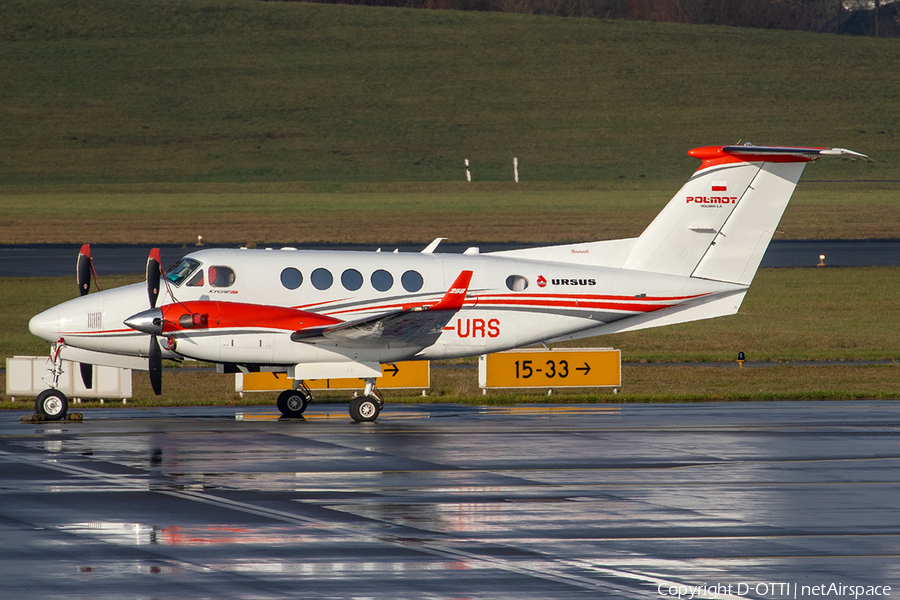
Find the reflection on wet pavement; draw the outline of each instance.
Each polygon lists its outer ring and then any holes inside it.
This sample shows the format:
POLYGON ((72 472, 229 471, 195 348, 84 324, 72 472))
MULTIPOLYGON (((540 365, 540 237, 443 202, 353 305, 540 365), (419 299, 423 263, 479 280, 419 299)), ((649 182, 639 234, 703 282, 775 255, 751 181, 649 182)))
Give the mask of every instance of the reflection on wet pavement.
MULTIPOLYGON (((663 597, 679 586, 733 585, 730 598, 804 597, 803 584, 900 585, 900 514, 895 508, 900 469, 900 401, 702 405, 477 408, 443 405, 387 408, 378 424, 352 424, 345 418, 286 422, 266 418, 267 410, 242 408, 251 418, 236 420, 234 409, 89 410, 81 424, 23 425, 15 412, 0 413, 0 570, 8 597, 265 598, 286 597, 449 598, 663 597), (774 596, 756 583, 781 582, 794 586, 789 596, 774 596)), ((706 597, 730 597, 723 589, 706 597)))

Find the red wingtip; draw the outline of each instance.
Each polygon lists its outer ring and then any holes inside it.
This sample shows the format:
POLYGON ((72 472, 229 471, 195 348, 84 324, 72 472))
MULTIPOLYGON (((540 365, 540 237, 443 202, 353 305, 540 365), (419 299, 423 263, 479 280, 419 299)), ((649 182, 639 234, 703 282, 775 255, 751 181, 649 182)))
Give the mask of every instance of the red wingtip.
POLYGON ((458 310, 462 307, 473 275, 473 271, 467 270, 461 272, 442 299, 436 304, 430 307, 429 310, 458 310))

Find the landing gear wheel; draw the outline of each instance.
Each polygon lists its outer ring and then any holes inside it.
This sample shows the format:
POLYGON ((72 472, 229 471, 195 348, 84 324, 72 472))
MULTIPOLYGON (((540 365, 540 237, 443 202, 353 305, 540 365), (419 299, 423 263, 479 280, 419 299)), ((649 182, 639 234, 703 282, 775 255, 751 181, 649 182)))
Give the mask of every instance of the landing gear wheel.
POLYGON ((309 394, 300 388, 296 390, 286 390, 279 395, 277 401, 277 407, 284 417, 291 418, 300 418, 308 406, 309 398, 309 394))
POLYGON ((350 404, 349 412, 352 419, 357 422, 370 422, 376 420, 382 407, 382 403, 377 398, 370 396, 360 396, 352 400, 350 404))
POLYGON ((48 421, 58 421, 64 419, 67 413, 68 407, 68 399, 62 392, 56 389, 47 389, 40 393, 37 398, 35 404, 35 412, 42 416, 48 421))

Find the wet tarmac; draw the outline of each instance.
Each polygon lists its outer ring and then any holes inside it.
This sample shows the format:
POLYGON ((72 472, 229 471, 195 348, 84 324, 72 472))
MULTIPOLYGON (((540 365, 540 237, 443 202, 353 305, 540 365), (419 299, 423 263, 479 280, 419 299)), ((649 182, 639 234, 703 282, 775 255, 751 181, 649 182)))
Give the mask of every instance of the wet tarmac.
POLYGON ((85 409, 83 423, 19 424, 23 411, 0 412, 0 596, 8 598, 524 598, 689 597, 688 586, 703 586, 707 598, 820 598, 823 590, 863 586, 859 599, 900 595, 900 401, 873 402, 795 402, 674 405, 572 405, 483 408, 452 405, 388 405, 377 423, 352 424, 343 405, 311 405, 307 420, 279 421, 269 408, 85 409))

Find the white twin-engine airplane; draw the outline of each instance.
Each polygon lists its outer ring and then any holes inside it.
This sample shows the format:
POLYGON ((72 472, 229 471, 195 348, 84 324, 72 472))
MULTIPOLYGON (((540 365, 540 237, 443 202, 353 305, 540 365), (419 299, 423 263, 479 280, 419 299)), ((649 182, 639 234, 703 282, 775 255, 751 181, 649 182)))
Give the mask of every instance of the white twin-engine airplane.
MULTIPOLYGON (((311 396, 304 380, 345 377, 363 378, 366 390, 350 404, 350 416, 357 421, 376 420, 384 402, 374 386, 382 363, 472 356, 541 343, 575 339, 736 314, 806 163, 824 156, 867 157, 846 149, 744 146, 702 147, 688 152, 703 164, 639 237, 480 254, 474 248, 461 255, 434 254, 438 239, 420 253, 341 252, 335 251, 212 249, 193 251, 161 275, 158 249, 150 252, 146 282, 88 295, 91 267, 87 245, 79 256, 79 286, 82 296, 42 312, 30 321, 30 332, 52 343, 52 386, 37 397, 36 410, 50 421, 64 418, 69 400, 56 388, 63 360, 149 371, 154 392, 160 395, 161 359, 190 359, 215 363, 225 372, 284 371, 294 386, 279 396, 277 406, 286 417, 301 416, 311 396)), ((89 388, 90 367, 81 369, 89 388)))

